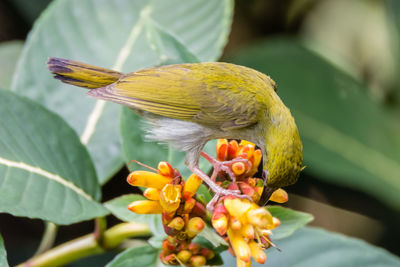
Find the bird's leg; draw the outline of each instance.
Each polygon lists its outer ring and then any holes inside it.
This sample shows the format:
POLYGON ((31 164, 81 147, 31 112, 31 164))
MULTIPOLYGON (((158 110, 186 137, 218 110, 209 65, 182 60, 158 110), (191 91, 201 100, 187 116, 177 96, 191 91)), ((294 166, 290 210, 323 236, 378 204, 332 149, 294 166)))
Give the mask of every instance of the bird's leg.
POLYGON ((228 174, 232 181, 236 183, 236 177, 234 173, 232 171, 232 166, 234 163, 241 162, 245 164, 250 168, 251 168, 251 162, 246 159, 242 158, 236 158, 232 160, 228 161, 219 161, 208 154, 202 150, 201 155, 201 156, 210 162, 210 163, 213 167, 215 175, 212 176, 212 180, 215 182, 217 174, 221 171, 223 171, 228 174))
MULTIPOLYGON (((215 194, 211 201, 208 203, 206 208, 211 211, 212 211, 214 207, 220 196, 224 196, 231 195, 240 198, 247 198, 251 201, 251 196, 241 194, 240 190, 231 190, 225 189, 216 184, 211 178, 207 175, 197 166, 196 166, 192 168, 192 171, 204 181, 214 193, 215 194)), ((212 177, 216 176, 217 174, 216 170, 214 169, 212 177)))

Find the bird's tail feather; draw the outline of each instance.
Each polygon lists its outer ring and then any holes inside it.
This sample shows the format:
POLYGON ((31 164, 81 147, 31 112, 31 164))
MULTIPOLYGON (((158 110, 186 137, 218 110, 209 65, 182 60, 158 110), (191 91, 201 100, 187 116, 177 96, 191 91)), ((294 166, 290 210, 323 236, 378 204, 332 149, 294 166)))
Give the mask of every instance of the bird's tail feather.
POLYGON ((115 82, 120 79, 123 73, 82 63, 75 61, 64 59, 51 57, 47 64, 49 70, 53 73, 55 78, 60 80, 65 83, 71 84, 76 86, 90 89, 102 87, 106 86, 115 82))

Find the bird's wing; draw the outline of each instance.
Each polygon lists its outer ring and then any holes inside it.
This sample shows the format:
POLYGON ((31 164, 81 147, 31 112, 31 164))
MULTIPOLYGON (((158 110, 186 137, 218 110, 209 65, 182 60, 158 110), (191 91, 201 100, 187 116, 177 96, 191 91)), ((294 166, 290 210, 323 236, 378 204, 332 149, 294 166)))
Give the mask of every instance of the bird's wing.
POLYGON ((251 69, 225 63, 200 63, 196 64, 179 64, 146 69, 128 74, 112 85, 103 88, 93 89, 89 94, 94 96, 121 103, 135 109, 144 110, 148 112, 171 118, 191 121, 203 124, 210 125, 224 129, 245 127, 257 122, 258 114, 265 106, 263 95, 265 83, 258 75, 263 75, 251 69))

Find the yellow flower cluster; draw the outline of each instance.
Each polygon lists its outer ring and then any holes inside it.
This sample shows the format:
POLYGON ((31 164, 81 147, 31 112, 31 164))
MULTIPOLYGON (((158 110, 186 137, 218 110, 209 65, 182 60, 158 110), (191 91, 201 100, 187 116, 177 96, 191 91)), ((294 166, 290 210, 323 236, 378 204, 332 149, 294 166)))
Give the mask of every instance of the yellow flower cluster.
MULTIPOLYGON (((280 224, 279 220, 271 215, 266 208, 257 205, 264 188, 264 181, 260 178, 253 177, 257 172, 262 156, 261 150, 256 148, 254 144, 246 141, 238 142, 234 140, 228 142, 226 139, 219 139, 217 145, 217 160, 226 162, 237 180, 233 182, 223 170, 218 173, 217 183, 231 190, 239 190, 243 194, 250 196, 251 200, 236 197, 231 195, 220 198, 214 208, 211 218, 211 223, 216 232, 224 238, 229 244, 231 253, 237 258, 237 266, 251 266, 251 257, 261 264, 265 263, 266 257, 264 250, 272 245, 269 236, 272 230, 280 224)), ((213 251, 192 242, 193 238, 205 228, 206 211, 204 205, 196 200, 195 195, 203 180, 193 173, 185 182, 181 177, 178 171, 172 168, 168 162, 160 162, 156 172, 142 171, 135 171, 129 174, 127 180, 130 185, 148 188, 142 193, 147 199, 133 202, 127 207, 134 212, 144 214, 161 214, 165 232, 169 235, 163 242, 160 258, 165 265, 202 266, 215 256, 213 251)), ((287 202, 288 196, 284 189, 278 189, 272 195, 270 200, 280 203, 287 202)))
POLYGON ((169 163, 165 162, 159 162, 157 173, 146 171, 135 171, 129 174, 127 180, 129 184, 136 186, 147 187, 143 194, 148 200, 140 200, 132 202, 128 207, 131 211, 141 214, 161 214, 165 232, 168 236, 163 242, 160 258, 164 264, 173 265, 183 265, 196 267, 205 265, 206 261, 212 259, 214 255, 213 251, 191 242, 194 237, 204 229, 205 223, 203 219, 206 214, 204 206, 199 202, 195 200, 194 196, 202 181, 199 177, 193 174, 185 182, 181 177, 178 171, 173 169, 169 163))

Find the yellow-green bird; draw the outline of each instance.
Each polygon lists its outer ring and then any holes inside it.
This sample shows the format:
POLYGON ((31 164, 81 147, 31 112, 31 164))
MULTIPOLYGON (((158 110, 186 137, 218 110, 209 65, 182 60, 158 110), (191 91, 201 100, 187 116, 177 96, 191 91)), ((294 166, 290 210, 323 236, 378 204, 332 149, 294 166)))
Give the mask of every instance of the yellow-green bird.
MULTIPOLYGON (((278 188, 290 185, 296 182, 302 169, 302 145, 297 127, 291 113, 276 93, 276 84, 271 78, 253 69, 228 63, 217 62, 180 64, 149 68, 126 74, 66 59, 50 58, 47 68, 62 82, 89 89, 88 96, 123 104, 138 112, 150 122, 149 137, 160 142, 172 144, 176 148, 186 151, 186 164, 188 168, 202 178, 215 193, 216 199, 221 195, 238 195, 238 193, 220 187, 198 168, 198 164, 202 149, 209 140, 221 138, 247 140, 256 144, 263 151, 263 177, 265 181, 265 188, 261 202, 266 202, 273 191, 278 188)), ((209 158, 214 168, 229 171, 224 164, 209 158)))

